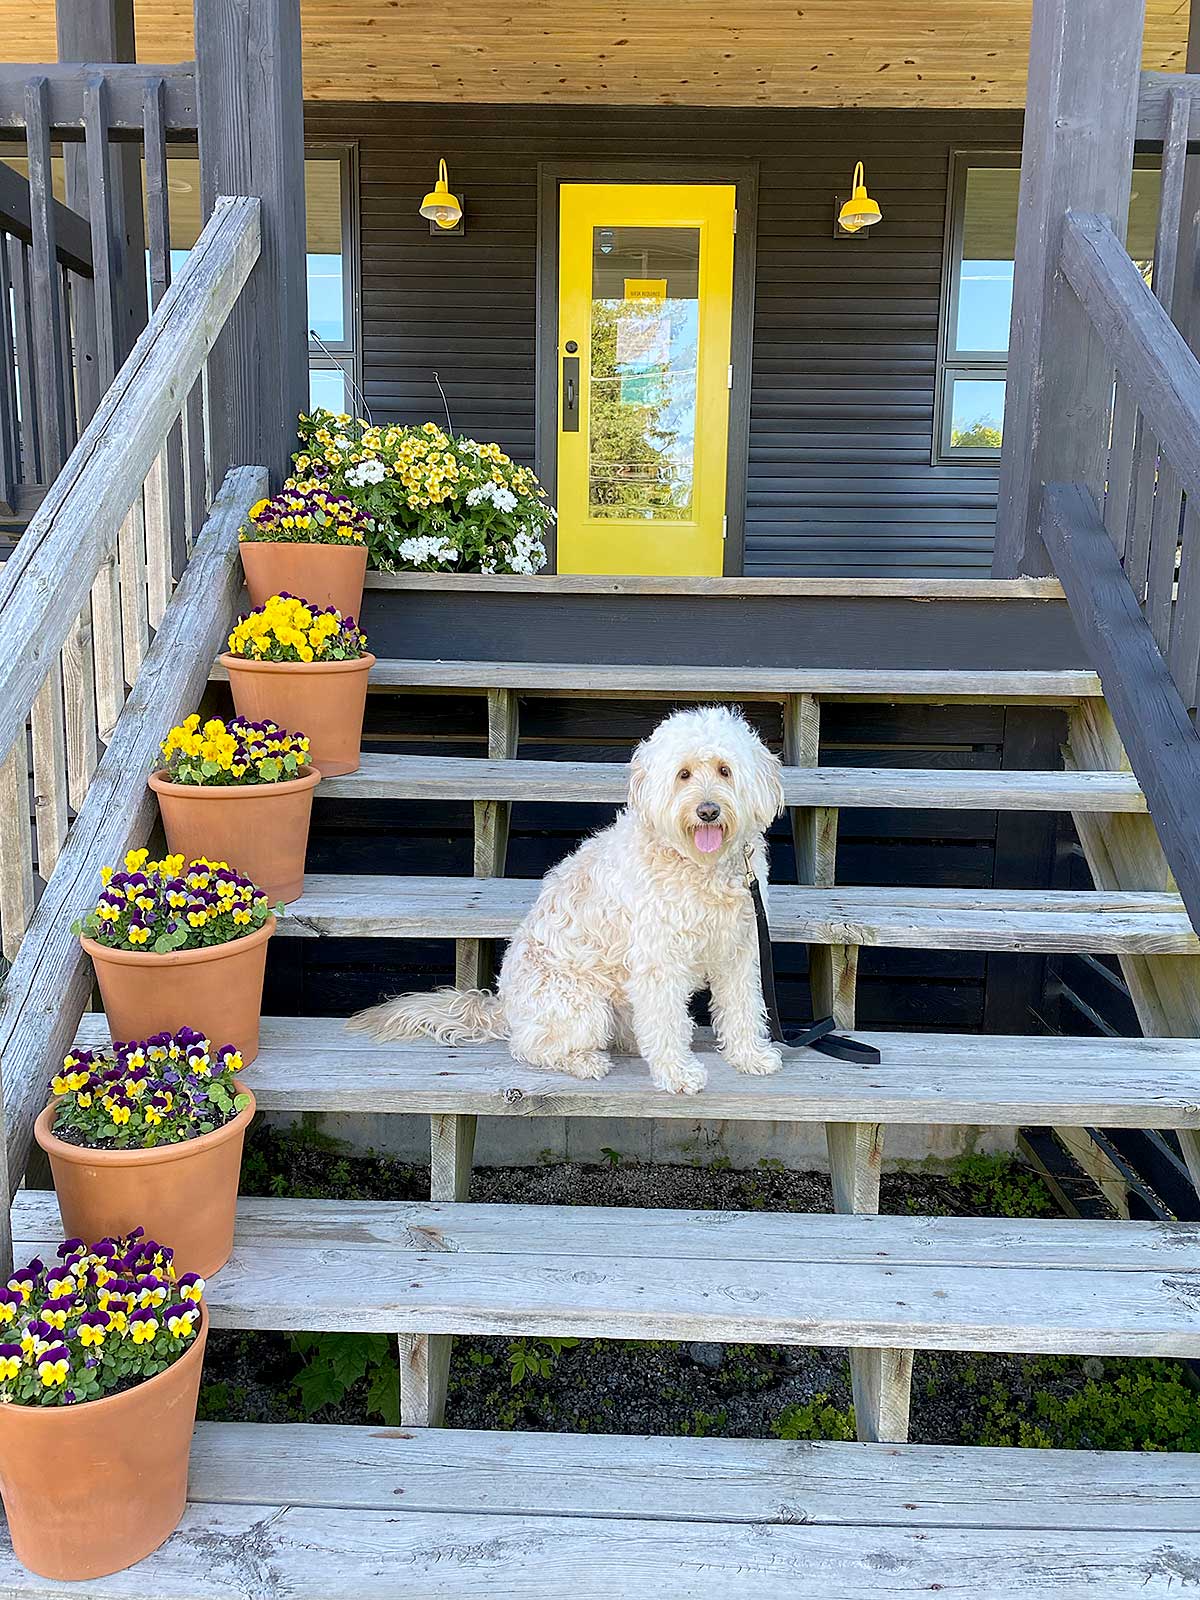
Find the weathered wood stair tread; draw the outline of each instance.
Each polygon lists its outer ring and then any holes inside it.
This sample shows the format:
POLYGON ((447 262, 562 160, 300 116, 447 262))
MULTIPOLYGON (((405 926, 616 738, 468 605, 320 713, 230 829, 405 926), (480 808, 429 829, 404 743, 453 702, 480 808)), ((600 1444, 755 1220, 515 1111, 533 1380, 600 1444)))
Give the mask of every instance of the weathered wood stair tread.
MULTIPOLYGON (((1196 954, 1200 945, 1178 896, 1151 892, 1123 893, 1080 891, 845 887, 821 888, 776 884, 769 895, 772 936, 782 942, 871 945, 898 948, 1196 954)), ((398 877, 313 874, 307 878, 305 895, 288 907, 278 933, 298 937, 506 938, 514 932, 540 887, 536 880, 452 877, 398 877)))
MULTIPOLYGON (((206 1298, 217 1327, 665 1339, 1077 1354, 1200 1355, 1200 1224, 714 1212, 422 1202, 349 1202, 248 1198, 240 1201, 234 1255, 211 1283, 206 1298)), ((62 1229, 53 1193, 23 1190, 13 1203, 14 1238, 19 1259, 53 1249, 62 1229)))
MULTIPOLYGON (((690 665, 670 666, 644 664, 404 659, 380 658, 371 670, 369 687, 443 690, 465 693, 501 688, 543 694, 597 697, 646 695, 657 698, 775 698, 804 692, 835 700, 1070 704, 1080 699, 1101 696, 1100 677, 1086 669, 1028 670, 859 669, 802 667, 774 668, 690 665)), ((215 663, 212 678, 226 679, 225 669, 215 663)))
MULTIPOLYGON (((1132 772, 1003 771, 786 767, 783 775, 785 798, 788 806, 809 806, 1115 812, 1145 812, 1146 802, 1132 772)), ((628 770, 626 764, 536 760, 504 760, 366 753, 358 772, 322 780, 319 799, 431 799, 623 804, 627 796, 628 770)))
POLYGON ((59 1587, 29 1576, 0 1544, 0 1589, 6 1596, 79 1595, 88 1600, 252 1600, 286 1594, 294 1600, 476 1599, 514 1595, 601 1600, 642 1592, 677 1600, 703 1593, 769 1600, 857 1600, 943 1591, 1074 1600, 1093 1582, 1111 1600, 1141 1600, 1175 1585, 1200 1562, 1200 1467, 1195 1456, 796 1442, 588 1436, 332 1426, 201 1423, 193 1443, 188 1510, 180 1530, 149 1560, 111 1578, 59 1587))
MULTIPOLYGON (((791 1056, 782 1072, 769 1078, 741 1075, 728 1068, 709 1042, 698 1045, 709 1071, 709 1083, 699 1098, 670 1094, 654 1087, 641 1060, 616 1056, 610 1076, 597 1082, 537 1071, 515 1062, 503 1044, 448 1048, 425 1042, 382 1044, 348 1030, 340 1018, 264 1018, 261 1053, 244 1075, 263 1111, 465 1114, 508 1116, 643 1116, 696 1119, 1018 1125, 1026 1121, 1054 1125, 1200 1128, 1200 1040, 1073 1038, 855 1032, 882 1051, 882 1063, 866 1069, 807 1051, 791 1056)), ((78 1039, 91 1047, 108 1041, 107 1021, 100 1013, 84 1016, 78 1039)))

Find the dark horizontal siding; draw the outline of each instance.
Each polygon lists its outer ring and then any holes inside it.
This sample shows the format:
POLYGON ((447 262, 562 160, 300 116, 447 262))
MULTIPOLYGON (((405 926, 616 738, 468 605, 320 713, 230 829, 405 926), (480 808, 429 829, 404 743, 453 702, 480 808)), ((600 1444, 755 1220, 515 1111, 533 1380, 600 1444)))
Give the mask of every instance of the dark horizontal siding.
POLYGON ((761 163, 745 571, 757 575, 892 574, 975 576, 990 563, 997 474, 990 467, 933 467, 934 389, 948 161, 955 146, 1016 146, 1021 118, 1013 113, 389 105, 309 105, 306 118, 311 136, 355 140, 360 151, 363 389, 376 417, 414 421, 443 414, 432 373, 440 373, 457 429, 498 441, 522 461, 534 459, 537 162, 606 156, 660 160, 667 181, 672 157, 750 156, 761 163), (860 243, 832 239, 832 203, 859 157, 886 214, 877 234, 860 243), (432 239, 416 211, 441 154, 467 202, 467 230, 461 239, 432 239))

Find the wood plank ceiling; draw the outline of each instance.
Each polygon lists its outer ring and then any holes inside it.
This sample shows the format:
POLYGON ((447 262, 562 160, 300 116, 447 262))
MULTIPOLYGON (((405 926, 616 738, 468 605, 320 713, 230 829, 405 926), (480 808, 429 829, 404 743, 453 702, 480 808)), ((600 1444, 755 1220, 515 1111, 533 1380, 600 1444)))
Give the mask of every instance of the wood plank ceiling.
MULTIPOLYGON (((1031 0, 723 0, 509 0, 508 5, 479 0, 302 0, 305 35, 305 93, 313 100, 738 105, 1013 107, 1023 105, 1031 0)), ((192 0, 136 0, 140 58, 166 62, 190 58, 192 0)), ((5 60, 43 61, 55 59, 52 0, 0 0, 5 60)), ((1188 0, 1147 0, 1146 67, 1182 70, 1188 0)))

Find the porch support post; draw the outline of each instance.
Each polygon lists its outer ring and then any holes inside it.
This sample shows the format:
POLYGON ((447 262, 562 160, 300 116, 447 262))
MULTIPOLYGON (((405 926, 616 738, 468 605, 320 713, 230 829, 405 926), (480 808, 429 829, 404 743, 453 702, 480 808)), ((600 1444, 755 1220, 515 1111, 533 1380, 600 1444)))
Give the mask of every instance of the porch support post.
POLYGON ((1112 367, 1079 304, 1057 270, 1064 219, 1068 209, 1104 214, 1124 239, 1128 212, 1146 0, 1034 0, 1018 214, 1008 371, 993 574, 999 578, 1052 571, 1039 532, 1042 485, 1048 481, 1082 482, 1101 501, 1111 399, 1112 367))
POLYGON ((262 202, 262 247, 260 257, 208 363, 208 384, 213 477, 218 483, 230 464, 267 465, 274 488, 284 474, 295 444, 297 415, 307 408, 307 309, 300 0, 194 0, 198 127, 203 213, 207 220, 219 195, 258 196, 262 202))

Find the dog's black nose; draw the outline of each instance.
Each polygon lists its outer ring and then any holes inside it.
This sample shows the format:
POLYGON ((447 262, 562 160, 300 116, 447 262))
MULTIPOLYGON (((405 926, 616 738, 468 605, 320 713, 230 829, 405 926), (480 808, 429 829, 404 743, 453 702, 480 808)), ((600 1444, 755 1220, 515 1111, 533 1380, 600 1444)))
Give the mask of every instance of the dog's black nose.
POLYGON ((710 801, 704 801, 696 806, 696 815, 703 823, 715 823, 720 817, 720 807, 717 803, 710 801))

